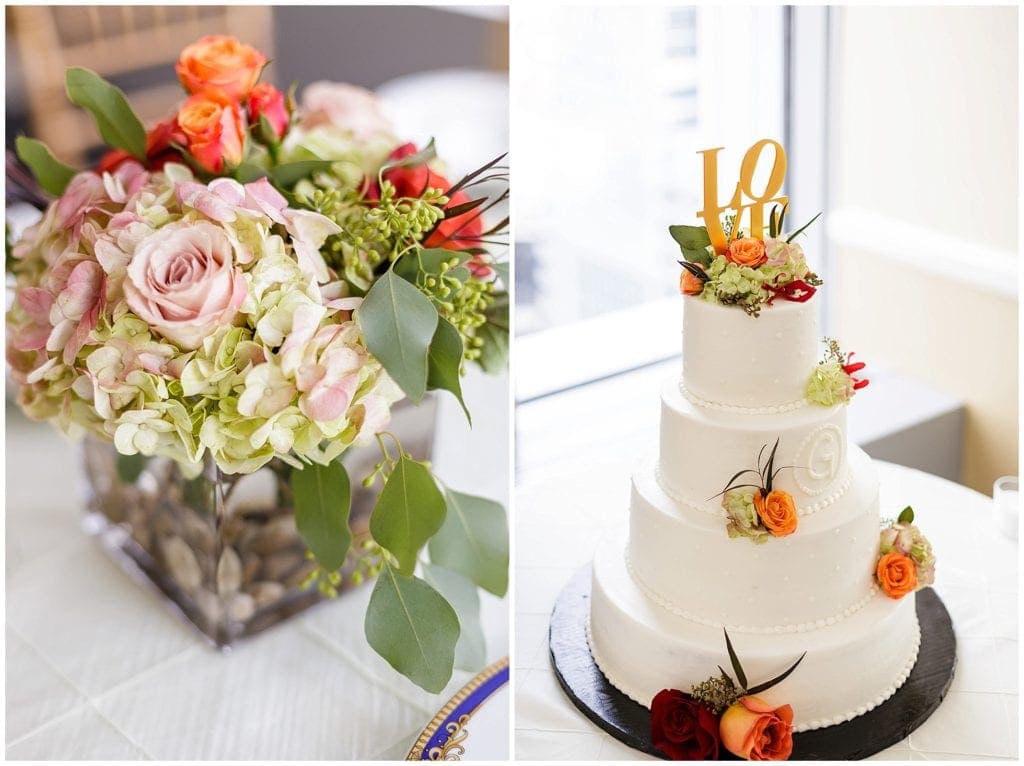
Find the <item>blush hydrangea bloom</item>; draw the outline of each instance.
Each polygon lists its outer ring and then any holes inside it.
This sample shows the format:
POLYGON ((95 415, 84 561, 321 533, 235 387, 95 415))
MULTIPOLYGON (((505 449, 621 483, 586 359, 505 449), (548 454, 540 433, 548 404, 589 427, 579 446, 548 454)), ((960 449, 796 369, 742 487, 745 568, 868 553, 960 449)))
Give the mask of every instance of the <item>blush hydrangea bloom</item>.
POLYGON ((294 210, 265 179, 244 185, 227 178, 202 185, 185 166, 172 164, 153 174, 132 161, 109 173, 81 172, 14 248, 15 297, 8 315, 7 355, 23 409, 33 418, 51 420, 74 437, 89 432, 112 441, 122 454, 166 455, 194 474, 208 451, 226 473, 252 472, 276 456, 294 464, 330 461, 353 443, 366 441, 388 424, 391 405, 403 395, 368 351, 351 311, 358 306, 318 253, 326 238, 340 230, 334 222, 312 211, 294 210))

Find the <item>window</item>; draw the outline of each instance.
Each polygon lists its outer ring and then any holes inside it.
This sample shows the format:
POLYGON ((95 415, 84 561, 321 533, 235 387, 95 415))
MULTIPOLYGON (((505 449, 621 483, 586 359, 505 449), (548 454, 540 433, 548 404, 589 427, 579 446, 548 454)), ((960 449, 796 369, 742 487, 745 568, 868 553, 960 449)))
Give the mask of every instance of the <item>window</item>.
POLYGON ((678 352, 680 306, 677 297, 678 251, 666 232, 668 224, 694 222, 702 197, 700 149, 723 145, 721 176, 725 184, 748 146, 764 136, 783 138, 786 98, 783 8, 522 7, 513 15, 516 39, 533 41, 514 61, 514 108, 518 115, 515 157, 517 195, 516 262, 517 398, 521 401, 671 356, 678 352))

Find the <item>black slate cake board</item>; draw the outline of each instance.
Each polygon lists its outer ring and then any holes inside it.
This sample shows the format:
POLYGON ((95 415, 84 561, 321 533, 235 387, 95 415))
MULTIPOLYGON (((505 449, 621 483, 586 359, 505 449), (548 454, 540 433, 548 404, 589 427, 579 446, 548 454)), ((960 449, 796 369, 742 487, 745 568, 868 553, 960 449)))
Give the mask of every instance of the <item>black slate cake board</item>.
MULTIPOLYGON (((916 593, 916 608, 922 636, 918 659, 908 679, 890 699, 867 713, 842 724, 793 734, 793 760, 855 760, 867 757, 903 740, 935 711, 950 688, 956 663, 956 640, 948 611, 934 590, 927 588, 916 593)), ((571 701, 594 723, 628 746, 648 754, 665 758, 650 742, 650 711, 629 698, 610 684, 592 659, 586 636, 586 625, 590 609, 591 569, 589 565, 574 575, 558 597, 551 617, 549 643, 552 664, 560 684, 571 701)), ((723 759, 735 759, 724 748, 721 753, 723 759)))

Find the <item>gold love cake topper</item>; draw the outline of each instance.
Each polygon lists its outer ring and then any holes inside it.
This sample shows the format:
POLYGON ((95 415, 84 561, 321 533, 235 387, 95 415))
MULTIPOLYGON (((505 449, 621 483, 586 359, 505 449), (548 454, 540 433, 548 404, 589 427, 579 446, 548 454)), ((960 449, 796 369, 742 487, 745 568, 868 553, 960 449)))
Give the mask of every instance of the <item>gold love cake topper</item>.
POLYGON ((696 213, 704 219, 710 240, 716 251, 722 254, 728 247, 729 239, 736 237, 744 212, 749 211, 749 237, 764 239, 765 206, 773 204, 784 206, 788 203, 788 196, 778 194, 782 187, 787 167, 786 153, 779 142, 767 138, 759 141, 749 148, 742 159, 740 177, 730 201, 726 205, 719 204, 718 185, 718 154, 724 147, 711 148, 696 152, 703 155, 704 179, 704 209, 696 213), (754 174, 766 146, 774 147, 774 159, 770 174, 764 189, 758 195, 753 188, 754 174), (727 211, 734 211, 735 218, 728 238, 721 223, 721 214, 727 211))

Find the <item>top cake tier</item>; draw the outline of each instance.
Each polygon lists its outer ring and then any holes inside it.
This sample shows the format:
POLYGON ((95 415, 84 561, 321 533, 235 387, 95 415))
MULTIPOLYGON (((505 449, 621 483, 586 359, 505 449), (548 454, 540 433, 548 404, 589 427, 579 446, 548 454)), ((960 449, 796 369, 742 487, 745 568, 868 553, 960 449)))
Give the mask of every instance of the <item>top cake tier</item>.
POLYGON ((713 304, 696 297, 686 297, 684 301, 683 340, 683 383, 689 397, 701 406, 764 412, 796 407, 803 404, 805 386, 817 360, 819 343, 817 301, 813 298, 803 303, 778 300, 762 309, 758 317, 750 316, 738 307, 713 304))

